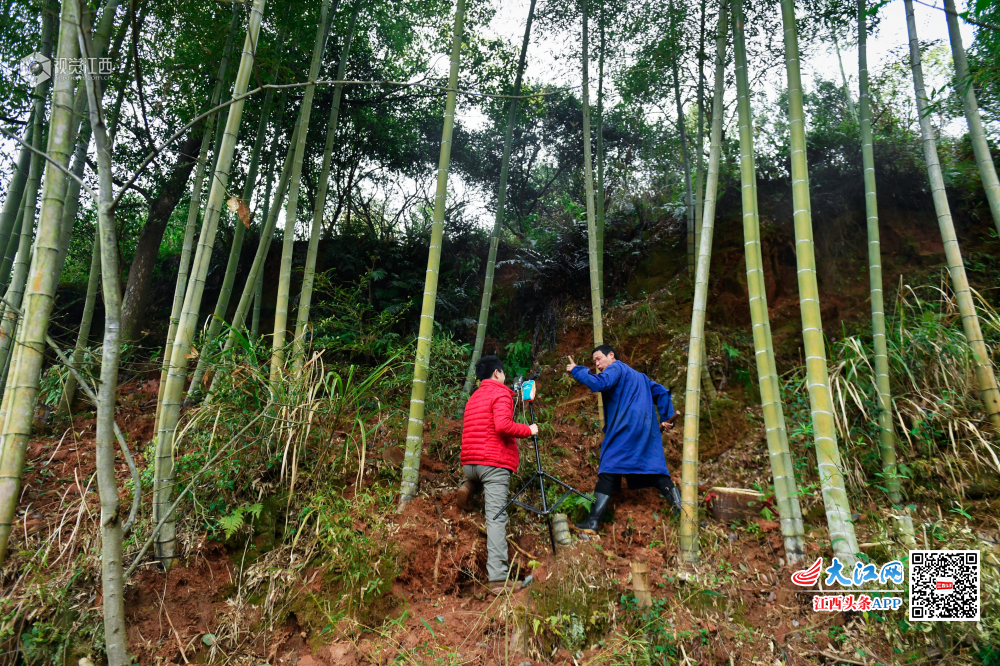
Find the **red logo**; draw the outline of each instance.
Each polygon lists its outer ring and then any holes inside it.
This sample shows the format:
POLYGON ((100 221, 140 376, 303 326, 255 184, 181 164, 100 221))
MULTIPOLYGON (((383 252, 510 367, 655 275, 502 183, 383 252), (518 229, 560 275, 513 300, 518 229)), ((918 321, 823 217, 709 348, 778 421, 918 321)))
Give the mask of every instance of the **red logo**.
POLYGON ((822 568, 822 558, 818 558, 813 565, 806 570, 794 572, 791 577, 792 582, 799 586, 810 587, 816 584, 820 575, 822 568))
POLYGON ((952 590, 954 587, 954 582, 940 580, 936 582, 936 590, 952 590))

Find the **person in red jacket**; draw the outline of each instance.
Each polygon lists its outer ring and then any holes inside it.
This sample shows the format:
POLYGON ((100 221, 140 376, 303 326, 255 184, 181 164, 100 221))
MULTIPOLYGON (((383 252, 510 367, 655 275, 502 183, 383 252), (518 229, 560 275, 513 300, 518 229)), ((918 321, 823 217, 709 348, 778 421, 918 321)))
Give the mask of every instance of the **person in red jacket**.
POLYGON ((480 486, 484 490, 487 531, 487 572, 491 590, 498 593, 508 583, 508 551, 506 539, 507 512, 496 517, 508 499, 510 476, 517 470, 519 462, 518 439, 538 434, 538 426, 518 423, 513 419, 514 392, 503 384, 506 378, 501 361, 495 356, 483 356, 477 363, 475 369, 481 385, 470 397, 465 408, 461 452, 461 462, 467 479, 456 494, 456 504, 468 511, 470 498, 480 486))

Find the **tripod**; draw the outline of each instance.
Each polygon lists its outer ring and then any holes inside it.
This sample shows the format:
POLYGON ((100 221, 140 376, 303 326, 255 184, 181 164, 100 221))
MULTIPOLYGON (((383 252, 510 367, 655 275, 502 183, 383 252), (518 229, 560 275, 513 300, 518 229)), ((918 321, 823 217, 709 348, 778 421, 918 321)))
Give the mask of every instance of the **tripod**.
MULTIPOLYGON (((557 478, 543 470, 539 452, 538 436, 532 435, 536 464, 536 471, 514 495, 495 517, 497 519, 513 504, 536 514, 547 518, 548 528, 554 555, 556 551, 556 545, 552 523, 550 516, 571 494, 575 494, 592 503, 594 499, 584 494, 557 478), (536 480, 541 496, 542 509, 520 502, 517 498, 535 484, 536 480), (566 489, 562 496, 555 501, 551 506, 548 505, 545 490, 545 480, 547 480, 566 489)), ((533 409, 532 398, 525 400, 528 404, 532 424, 536 423, 533 409)), ((519 379, 514 385, 517 392, 523 384, 519 379)))

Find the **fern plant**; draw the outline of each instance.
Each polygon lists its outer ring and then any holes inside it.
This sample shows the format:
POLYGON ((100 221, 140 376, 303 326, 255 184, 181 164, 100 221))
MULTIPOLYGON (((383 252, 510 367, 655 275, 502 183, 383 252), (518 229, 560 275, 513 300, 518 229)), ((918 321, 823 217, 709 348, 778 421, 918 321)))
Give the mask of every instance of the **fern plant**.
POLYGON ((252 515, 254 519, 259 518, 263 508, 262 503, 256 503, 251 505, 245 505, 235 508, 230 514, 219 519, 218 525, 225 533, 227 541, 245 524, 245 517, 247 514, 252 515))

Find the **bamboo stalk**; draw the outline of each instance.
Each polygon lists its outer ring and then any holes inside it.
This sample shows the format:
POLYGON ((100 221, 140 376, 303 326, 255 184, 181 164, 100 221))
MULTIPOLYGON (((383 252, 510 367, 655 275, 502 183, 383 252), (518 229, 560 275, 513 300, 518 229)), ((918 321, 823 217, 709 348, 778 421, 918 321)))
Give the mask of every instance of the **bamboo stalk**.
POLYGON ((600 11, 598 23, 600 40, 598 66, 598 93, 596 129, 597 175, 597 186, 595 202, 596 210, 597 260, 601 302, 604 304, 605 293, 604 264, 604 242, 606 219, 606 207, 604 177, 605 163, 603 127, 604 71, 605 50, 606 46, 604 16, 605 0, 600 0, 600 11))
MULTIPOLYGON (((325 209, 329 182, 333 148, 337 130, 343 88, 343 84, 337 84, 334 89, 330 112, 327 125, 326 141, 316 196, 300 295, 295 331, 292 348, 293 361, 296 371, 301 371, 304 361, 304 339, 309 319, 319 242, 322 231, 323 214, 325 209)), ((341 52, 337 72, 337 80, 344 80, 347 63, 358 17, 362 6, 361 1, 357 0, 351 16, 341 52)))
MULTIPOLYGON (((300 112, 301 126, 294 155, 286 209, 282 251, 279 272, 270 368, 270 378, 272 389, 276 388, 282 375, 285 356, 285 341, 290 301, 292 264, 295 230, 298 219, 298 202, 301 185, 301 174, 309 123, 315 90, 315 84, 306 86, 300 112)), ((330 11, 330 0, 323 0, 309 72, 309 82, 317 80, 325 44, 327 22, 337 9, 330 11)))
MULTIPOLYGON (((165 389, 163 393, 154 465, 154 521, 159 522, 169 507, 175 482, 173 455, 174 434, 180 414, 181 401, 186 381, 187 355, 197 327, 201 302, 220 215, 226 196, 231 165, 245 100, 242 96, 247 91, 266 0, 255 0, 251 12, 239 68, 233 90, 234 103, 230 107, 217 166, 212 178, 205 216, 174 340, 169 349, 171 357, 165 389)), ((156 554, 164 568, 171 569, 176 563, 176 543, 173 517, 169 516, 157 537, 156 554)))
POLYGON ((784 30, 785 61, 788 83, 793 206, 801 313, 808 388, 817 460, 832 549, 846 566, 854 566, 859 551, 845 485, 845 476, 838 446, 819 301, 809 190, 800 63, 793 0, 782 0, 781 5, 784 30))
MULTIPOLYGON (((96 432, 96 470, 101 508, 101 556, 104 628, 106 652, 109 666, 127 666, 132 663, 128 653, 128 640, 125 623, 124 582, 122 560, 124 531, 120 511, 115 459, 115 410, 120 350, 121 286, 115 225, 111 206, 113 201, 111 148, 107 135, 99 98, 99 87, 94 78, 95 73, 87 67, 84 78, 89 98, 90 120, 97 151, 100 199, 98 209, 100 241, 94 243, 101 248, 102 279, 105 308, 105 330, 102 348, 101 381, 97 403, 96 432)), ((95 52, 87 30, 78 30, 82 53, 88 57, 95 52)))
MULTIPOLYGON (((234 232, 223 280, 213 315, 210 318, 208 330, 203 339, 202 348, 188 390, 188 398, 199 393, 207 365, 207 360, 225 321, 239 263, 246 230, 251 221, 245 224, 237 217, 234 222, 234 232)), ((261 108, 261 114, 255 138, 251 150, 251 157, 243 190, 241 201, 248 205, 252 196, 260 164, 261 153, 266 132, 274 90, 269 88, 266 92, 261 108)), ((276 63, 274 74, 278 73, 276 63)))
POLYGON ((679 547, 681 559, 686 562, 697 562, 699 555, 698 533, 698 486, 701 374, 704 367, 704 331, 715 214, 716 210, 721 150, 727 28, 728 18, 724 1, 720 6, 716 55, 716 72, 708 170, 703 215, 700 225, 702 232, 695 281, 685 399, 681 478, 681 514, 679 532, 679 547))
MULTIPOLYGON (((0 563, 5 559, 8 540, 19 496, 26 452, 38 391, 48 322, 61 269, 55 262, 60 255, 61 227, 67 176, 64 171, 47 161, 45 171, 37 234, 24 300, 22 334, 24 344, 20 349, 5 393, 10 393, 3 427, 2 456, 0 463, 0 563)), ((49 158, 64 169, 68 166, 72 146, 70 126, 73 121, 73 79, 68 76, 55 76, 52 88, 52 108, 47 150, 49 158)), ((71 59, 79 57, 76 35, 79 16, 74 2, 64 2, 61 11, 57 57, 71 59)))
POLYGON ((885 330, 883 290, 878 209, 874 162, 866 46, 867 34, 865 0, 858 0, 859 99, 859 113, 867 221, 868 251, 874 352, 875 382, 880 412, 878 416, 880 452, 883 463, 884 481, 888 496, 893 505, 899 505, 902 501, 899 477, 897 473, 893 411, 885 330))
POLYGON ((969 135, 985 192, 997 231, 1000 233, 1000 182, 985 134, 966 54, 958 24, 958 16, 954 0, 944 0, 945 10, 956 78, 956 93, 960 96, 969 131, 969 135))
MULTIPOLYGON (((95 234, 92 246, 92 254, 83 313, 72 357, 72 368, 79 371, 81 367, 89 340, 96 304, 98 288, 100 284, 101 264, 100 229, 95 234)), ((60 410, 71 414, 71 407, 75 399, 78 386, 75 374, 70 372, 66 380, 62 399, 60 403, 60 410)))
POLYGON ((951 281, 962 319, 963 329, 973 356, 976 376, 984 408, 994 428, 1000 431, 1000 395, 989 354, 984 342, 979 320, 969 285, 946 194, 934 132, 930 122, 922 71, 921 58, 913 11, 912 0, 905 0, 913 78, 925 158, 934 206, 937 215, 951 281))
MULTIPOLYGON (((481 357, 485 339, 491 302, 499 237, 502 232, 505 215, 506 197, 510 157, 516 120, 520 94, 536 0, 532 0, 530 4, 512 93, 515 97, 511 100, 503 151, 497 197, 497 206, 494 225, 490 239, 477 331, 472 356, 463 388, 463 396, 467 397, 471 394, 475 379, 475 366, 481 357)), ((465 402, 463 399, 460 409, 460 414, 464 413, 465 402)))
MULTIPOLYGON (((160 419, 164 391, 166 387, 172 347, 183 308, 201 205, 201 198, 208 160, 208 154, 214 137, 213 120, 214 116, 209 115, 204 121, 205 128, 193 179, 181 255, 178 266, 167 337, 165 341, 158 393, 154 432, 159 432, 160 419)), ((238 15, 235 11, 223 50, 209 107, 215 107, 220 100, 233 44, 239 24, 238 15)))
MULTIPOLYGON (((0 247, 6 248, 13 232, 22 203, 32 159, 32 154, 27 145, 22 145, 20 149, 12 177, 8 185, 7 194, 0 216, 0 247)), ((32 106, 25 129, 24 138, 25 144, 31 144, 34 125, 35 105, 32 106)), ((7 273, 0 267, 0 279, 6 279, 7 273)))
POLYGON ((778 513, 784 540, 786 557, 792 562, 801 561, 804 551, 804 529, 783 414, 780 382, 777 375, 769 322, 760 238, 753 139, 752 115, 745 45, 744 19, 741 2, 732 2, 733 30, 739 128, 741 187, 745 254, 752 329, 765 429, 778 513))
POLYGON ((399 504, 400 512, 416 494, 419 475, 427 383, 436 299, 444 218, 446 209, 447 186, 457 95, 459 62, 463 38, 465 11, 465 0, 457 0, 456 4, 448 88, 446 99, 433 218, 415 359, 399 504))

